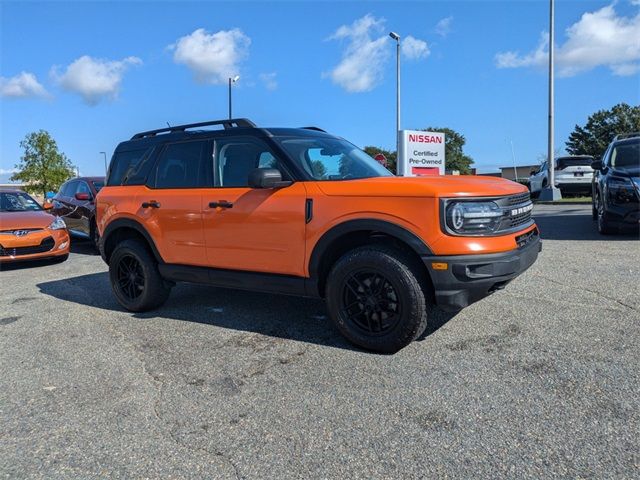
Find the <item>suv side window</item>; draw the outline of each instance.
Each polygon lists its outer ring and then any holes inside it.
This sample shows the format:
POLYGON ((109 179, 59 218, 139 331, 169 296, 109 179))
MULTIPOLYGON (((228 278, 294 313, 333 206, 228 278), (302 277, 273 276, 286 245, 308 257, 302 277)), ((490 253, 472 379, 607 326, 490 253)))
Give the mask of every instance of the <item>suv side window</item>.
POLYGON ((122 184, 127 174, 134 170, 136 166, 140 163, 143 158, 147 158, 152 148, 143 148, 140 149, 118 152, 114 154, 109 170, 107 181, 107 186, 118 186, 122 184))
POLYGON ((205 140, 203 141, 188 141, 166 145, 160 154, 157 163, 155 171, 153 188, 172 188, 190 188, 206 186, 206 176, 204 156, 208 149, 209 142, 205 140))
POLYGON ((214 183, 215 187, 248 187, 248 180, 249 172, 256 168, 280 168, 284 179, 288 179, 286 172, 268 145, 260 139, 247 137, 217 139, 215 143, 215 166, 214 183))

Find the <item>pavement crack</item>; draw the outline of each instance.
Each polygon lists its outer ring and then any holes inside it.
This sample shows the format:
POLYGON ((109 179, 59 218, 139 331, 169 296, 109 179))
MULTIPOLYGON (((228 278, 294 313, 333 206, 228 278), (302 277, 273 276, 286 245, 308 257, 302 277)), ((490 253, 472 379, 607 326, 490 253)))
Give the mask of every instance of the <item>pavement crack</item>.
MULTIPOLYGON (((618 304, 631 310, 638 312, 638 309, 634 306, 628 304, 616 298, 606 295, 601 292, 592 290, 582 285, 581 284, 580 288, 585 291, 594 294, 618 304)), ((571 289, 575 289, 575 285, 569 285, 549 277, 543 275, 537 274, 536 276, 552 283, 566 287, 571 289)))

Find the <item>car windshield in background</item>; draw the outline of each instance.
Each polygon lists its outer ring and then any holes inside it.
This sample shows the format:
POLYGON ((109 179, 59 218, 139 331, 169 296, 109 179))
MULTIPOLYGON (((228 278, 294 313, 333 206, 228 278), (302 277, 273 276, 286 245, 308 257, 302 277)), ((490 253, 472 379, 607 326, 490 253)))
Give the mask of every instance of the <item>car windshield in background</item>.
POLYGON ((98 192, 104 187, 104 181, 92 181, 92 183, 97 193, 98 192))
POLYGON ((277 140, 291 158, 296 162, 315 180, 344 180, 388 176, 393 176, 390 172, 363 151, 346 141, 338 138, 322 137, 308 137, 304 138, 282 138, 277 140))
POLYGON ((593 158, 589 156, 584 156, 582 157, 561 157, 556 160, 558 170, 562 170, 568 167, 583 166, 590 166, 593 161, 593 158))
POLYGON ((640 139, 623 143, 614 147, 611 157, 611 166, 621 168, 629 168, 631 167, 640 168, 640 139))
POLYGON ((33 211, 42 210, 42 207, 32 198, 27 194, 23 192, 0 192, 0 212, 14 212, 33 211))

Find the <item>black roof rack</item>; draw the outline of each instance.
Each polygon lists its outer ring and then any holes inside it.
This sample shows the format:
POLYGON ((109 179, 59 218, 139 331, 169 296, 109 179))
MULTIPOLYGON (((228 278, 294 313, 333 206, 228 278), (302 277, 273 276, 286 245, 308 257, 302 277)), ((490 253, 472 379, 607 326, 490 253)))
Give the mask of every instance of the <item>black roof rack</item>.
POLYGON ((318 127, 312 126, 308 126, 306 127, 301 127, 302 129, 318 131, 326 133, 326 131, 325 130, 318 127))
POLYGON ((131 139, 137 139, 156 136, 156 134, 168 132, 170 133, 177 132, 183 132, 187 129, 215 125, 223 125, 224 129, 236 128, 241 127, 255 128, 256 126, 253 122, 245 118, 239 118, 235 119, 218 120, 182 125, 172 126, 165 128, 141 132, 134 135, 131 139))

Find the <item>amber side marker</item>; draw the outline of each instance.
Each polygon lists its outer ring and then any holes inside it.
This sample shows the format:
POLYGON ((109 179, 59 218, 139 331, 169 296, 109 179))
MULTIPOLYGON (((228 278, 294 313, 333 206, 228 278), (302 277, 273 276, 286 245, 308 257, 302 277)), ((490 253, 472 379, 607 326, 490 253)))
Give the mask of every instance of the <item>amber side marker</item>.
POLYGON ((432 262, 431 265, 433 270, 447 270, 448 266, 448 263, 440 262, 432 262))

